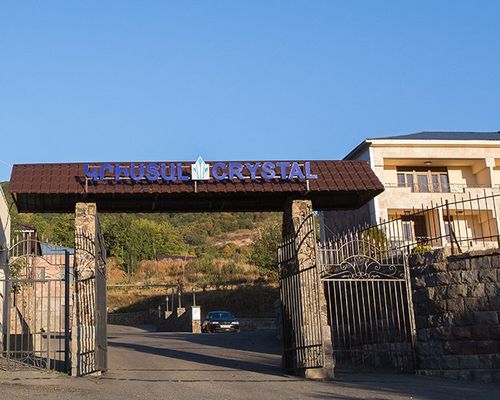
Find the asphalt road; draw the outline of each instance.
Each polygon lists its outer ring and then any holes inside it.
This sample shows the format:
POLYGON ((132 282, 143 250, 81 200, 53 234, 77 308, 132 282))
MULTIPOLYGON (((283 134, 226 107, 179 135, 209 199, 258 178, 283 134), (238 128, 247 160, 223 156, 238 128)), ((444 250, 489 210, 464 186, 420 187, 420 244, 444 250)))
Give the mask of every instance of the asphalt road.
POLYGON ((335 382, 313 382, 283 374, 280 368, 279 343, 271 331, 200 335, 179 333, 158 333, 142 328, 109 326, 109 371, 99 378, 72 378, 59 374, 38 371, 0 372, 0 399, 32 399, 40 398, 49 400, 78 399, 149 399, 205 399, 209 400, 280 399, 480 399, 496 399, 500 390, 499 385, 480 385, 408 375, 360 374, 341 375, 335 382))

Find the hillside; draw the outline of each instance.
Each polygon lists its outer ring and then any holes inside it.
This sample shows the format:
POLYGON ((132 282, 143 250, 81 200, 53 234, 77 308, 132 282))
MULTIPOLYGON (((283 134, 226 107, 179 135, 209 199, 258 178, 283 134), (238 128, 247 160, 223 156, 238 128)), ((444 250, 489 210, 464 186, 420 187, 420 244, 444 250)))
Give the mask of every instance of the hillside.
MULTIPOLYGON (((236 213, 120 214, 101 214, 101 227, 108 252, 110 281, 115 282, 157 282, 206 288, 217 288, 252 282, 259 279, 274 279, 276 274, 269 268, 269 264, 273 265, 280 228, 281 217, 280 213, 236 213), (169 256, 180 256, 190 261, 179 262, 164 261, 169 256)), ((74 246, 74 216, 70 214, 18 214, 8 190, 8 183, 4 182, 2 186, 10 203, 13 229, 26 225, 35 228, 44 241, 69 246, 74 246)))

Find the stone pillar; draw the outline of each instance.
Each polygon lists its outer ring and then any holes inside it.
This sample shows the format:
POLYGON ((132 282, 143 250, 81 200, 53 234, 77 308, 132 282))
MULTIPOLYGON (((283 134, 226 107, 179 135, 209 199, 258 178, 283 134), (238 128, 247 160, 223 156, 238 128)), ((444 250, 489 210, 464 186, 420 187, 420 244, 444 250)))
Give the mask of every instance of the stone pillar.
POLYGON ((495 178, 495 174, 494 169, 496 166, 496 159, 491 157, 485 159, 485 165, 488 171, 487 174, 487 178, 490 182, 487 182, 489 188, 493 188, 494 186, 495 178))
POLYGON ((95 242, 93 247, 90 242, 83 237, 96 238, 97 224, 97 208, 95 203, 77 203, 75 207, 75 231, 76 235, 75 252, 75 278, 72 283, 73 303, 71 352, 72 350, 71 369, 71 376, 79 376, 87 373, 85 365, 96 361, 87 359, 82 361, 82 353, 90 354, 95 348, 95 326, 96 322, 95 317, 95 297, 93 302, 89 301, 89 293, 95 293, 95 286, 90 286, 94 282, 88 281, 90 287, 87 288, 84 283, 77 289, 74 285, 79 285, 78 282, 84 280, 94 277, 96 273, 95 242))
MULTIPOLYGON (((82 234, 87 236, 95 240, 97 231, 97 208, 95 203, 77 203, 75 209, 75 229, 77 235, 82 234)), ((96 265, 95 260, 95 246, 93 250, 88 248, 82 249, 77 245, 75 249, 75 262, 76 272, 80 280, 89 278, 95 276, 95 269, 96 265), (94 252, 93 256, 89 255, 89 250, 94 252)))
MULTIPOLYGON (((334 367, 333 350, 330 327, 328 324, 328 309, 323 285, 320 279, 319 274, 318 259, 315 233, 314 232, 305 238, 301 246, 297 251, 297 267, 299 271, 316 266, 317 276, 318 281, 313 283, 306 279, 300 280, 300 301, 304 331, 307 331, 307 325, 311 325, 317 323, 314 313, 320 313, 321 330, 323 338, 323 342, 324 364, 323 368, 308 368, 303 371, 305 377, 311 379, 329 379, 334 377, 334 367), (318 292, 319 302, 319 310, 315 299, 316 293, 313 292, 318 292)), ((290 200, 286 203, 284 211, 282 231, 284 237, 297 234, 301 224, 313 211, 311 200, 290 200)), ((300 277, 304 279, 304 275, 299 274, 300 277)))

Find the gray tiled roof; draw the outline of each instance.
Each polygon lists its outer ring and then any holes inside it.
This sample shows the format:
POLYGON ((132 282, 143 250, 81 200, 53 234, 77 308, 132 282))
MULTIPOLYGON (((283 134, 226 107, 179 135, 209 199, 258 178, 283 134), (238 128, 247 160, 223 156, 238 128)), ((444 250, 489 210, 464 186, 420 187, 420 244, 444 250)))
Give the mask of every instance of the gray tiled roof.
POLYGON ((405 140, 500 140, 500 131, 496 132, 448 132, 430 131, 428 132, 421 132, 410 134, 395 136, 379 137, 369 138, 368 140, 386 139, 405 140))

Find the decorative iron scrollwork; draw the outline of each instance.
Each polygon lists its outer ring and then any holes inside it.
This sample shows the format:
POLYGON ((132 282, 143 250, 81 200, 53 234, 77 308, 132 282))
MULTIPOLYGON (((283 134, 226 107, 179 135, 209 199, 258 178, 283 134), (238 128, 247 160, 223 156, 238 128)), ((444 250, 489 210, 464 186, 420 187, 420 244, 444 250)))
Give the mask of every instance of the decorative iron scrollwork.
POLYGON ((340 264, 331 266, 326 270, 324 272, 325 278, 338 279, 404 279, 404 271, 402 266, 389 264, 382 264, 375 259, 369 256, 361 254, 346 257, 340 264))

